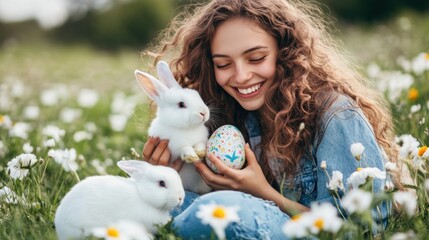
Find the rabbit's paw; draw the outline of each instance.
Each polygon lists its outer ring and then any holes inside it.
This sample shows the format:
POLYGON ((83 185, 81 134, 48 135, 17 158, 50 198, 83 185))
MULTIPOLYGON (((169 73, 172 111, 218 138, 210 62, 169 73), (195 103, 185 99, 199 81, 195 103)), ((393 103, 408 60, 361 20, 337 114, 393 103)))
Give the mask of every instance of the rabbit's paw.
POLYGON ((188 163, 192 163, 200 160, 200 158, 197 154, 192 147, 184 147, 182 150, 181 159, 186 162, 188 163))
POLYGON ((196 143, 198 144, 194 145, 193 149, 194 149, 196 154, 197 154, 199 158, 201 158, 205 157, 206 153, 206 144, 204 143, 196 143))

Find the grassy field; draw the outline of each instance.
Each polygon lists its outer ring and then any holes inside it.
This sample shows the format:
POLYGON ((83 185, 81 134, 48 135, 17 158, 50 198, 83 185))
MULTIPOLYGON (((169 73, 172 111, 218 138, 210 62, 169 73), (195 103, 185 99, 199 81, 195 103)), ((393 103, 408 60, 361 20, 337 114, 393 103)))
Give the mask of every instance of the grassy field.
MULTIPOLYGON (((133 75, 134 69, 147 67, 138 52, 142 49, 124 50, 113 53, 100 51, 86 46, 65 46, 40 42, 17 42, 12 40, 5 43, 0 50, 0 239, 56 239, 53 223, 55 211, 61 199, 72 186, 87 176, 104 174, 125 175, 115 166, 117 160, 138 158, 146 137, 146 129, 150 116, 148 101, 138 87, 133 75), (26 168, 22 168, 23 179, 14 179, 9 170, 9 163, 23 153, 34 153, 37 162, 26 168), (48 153, 52 150, 63 155, 62 162, 48 153)), ((419 213, 409 215, 405 213, 392 217, 391 224, 383 237, 398 239, 403 234, 411 238, 427 239, 428 212, 428 154, 419 154, 429 143, 428 121, 429 115, 429 16, 404 15, 386 23, 368 26, 341 26, 340 37, 352 57, 363 66, 362 70, 377 88, 384 92, 391 103, 396 125, 398 144, 404 160, 408 161, 417 186, 418 199, 416 207, 419 213)), ((317 236, 328 239, 344 236, 341 231, 337 233, 322 233, 317 236)), ((175 239, 166 229, 158 237, 175 239)), ((350 221, 353 231, 363 230, 350 221)))

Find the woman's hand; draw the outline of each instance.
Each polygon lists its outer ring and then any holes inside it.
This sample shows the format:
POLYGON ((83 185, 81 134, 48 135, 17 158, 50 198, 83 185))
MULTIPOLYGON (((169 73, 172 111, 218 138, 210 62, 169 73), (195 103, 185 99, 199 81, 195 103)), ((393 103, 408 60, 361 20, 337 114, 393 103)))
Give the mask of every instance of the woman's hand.
POLYGON ((183 165, 183 161, 180 159, 175 160, 171 163, 169 163, 170 157, 171 159, 171 154, 168 148, 168 140, 161 140, 161 139, 157 137, 149 136, 149 138, 144 145, 142 154, 144 160, 154 165, 158 165, 169 166, 179 171, 183 165))
POLYGON ((241 170, 237 170, 229 167, 216 157, 210 154, 208 157, 218 170, 219 174, 213 173, 204 163, 200 162, 195 163, 196 170, 200 173, 206 183, 211 187, 217 190, 235 190, 248 193, 258 197, 263 197, 264 193, 268 188, 272 188, 266 179, 261 169, 253 152, 247 143, 245 146, 245 155, 247 162, 247 166, 241 170))

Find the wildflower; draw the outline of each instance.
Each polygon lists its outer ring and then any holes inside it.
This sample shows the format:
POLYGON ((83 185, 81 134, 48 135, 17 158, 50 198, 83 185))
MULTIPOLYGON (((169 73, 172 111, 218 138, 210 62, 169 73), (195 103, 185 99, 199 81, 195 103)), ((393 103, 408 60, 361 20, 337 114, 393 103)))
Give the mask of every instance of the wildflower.
POLYGON ((109 116, 109 120, 111 128, 115 131, 120 132, 124 130, 126 126, 128 119, 129 118, 125 115, 121 114, 112 114, 109 116))
POLYGON ((417 105, 412 105, 410 108, 410 113, 412 113, 412 114, 417 112, 421 110, 421 105, 419 104, 415 104, 417 105))
POLYGON ((367 168, 358 168, 357 171, 353 172, 349 177, 347 180, 347 184, 351 186, 353 189, 358 188, 358 187, 366 182, 368 177, 373 178, 381 179, 385 179, 386 177, 386 172, 382 171, 377 168, 373 168, 369 167, 367 168))
POLYGON ((114 162, 110 159, 107 159, 103 162, 102 162, 98 159, 93 159, 95 160, 90 161, 90 163, 96 170, 98 174, 103 175, 107 175, 106 168, 107 167, 112 165, 113 163, 114 162))
POLYGON ((91 140, 92 138, 92 134, 85 131, 79 131, 74 133, 73 138, 75 142, 80 142, 86 140, 91 140))
POLYGON ((60 120, 66 123, 70 123, 81 117, 82 113, 82 110, 80 109, 65 107, 67 108, 63 108, 60 113, 60 120))
POLYGON ((24 110, 23 115, 24 115, 26 119, 30 119, 33 120, 38 118, 40 113, 40 111, 39 107, 32 105, 31 106, 27 106, 24 110))
POLYGON ((61 150, 52 150, 54 149, 49 150, 48 155, 48 156, 52 157, 55 161, 57 163, 61 165, 65 171, 76 171, 79 167, 76 161, 77 157, 76 150, 73 148, 69 149, 61 150))
POLYGON ((328 202, 318 203, 313 203, 311 206, 311 212, 307 213, 310 217, 312 223, 309 227, 310 232, 313 234, 317 234, 322 231, 333 233, 337 233, 343 224, 342 219, 338 217, 338 213, 337 208, 328 202))
POLYGON ((0 127, 5 127, 7 129, 11 128, 13 124, 12 125, 12 121, 9 116, 5 115, 1 115, 0 113, 0 127))
POLYGON ((88 89, 82 89, 79 93, 77 101, 80 106, 86 108, 90 108, 94 106, 98 101, 99 96, 98 95, 94 90, 88 89))
POLYGON ((395 163, 388 161, 385 165, 385 167, 386 171, 390 173, 391 172, 395 171, 396 169, 396 163, 395 163))
POLYGON ((404 209, 408 216, 412 216, 415 214, 417 207, 417 201, 415 197, 412 193, 408 192, 400 191, 398 191, 393 194, 393 199, 397 205, 398 204, 402 209, 404 209))
POLYGON ((402 160, 410 156, 409 155, 421 144, 417 141, 418 140, 411 135, 407 134, 396 137, 395 136, 395 141, 399 146, 399 156, 402 160))
POLYGON ((389 239, 394 240, 404 240, 417 239, 417 237, 413 230, 410 230, 406 232, 405 233, 401 232, 393 234, 391 238, 389 239))
POLYGON ((362 213, 369 209, 370 206, 372 201, 372 194, 366 191, 356 188, 357 189, 352 189, 342 198, 341 203, 342 201, 342 206, 350 213, 362 213))
POLYGON ((420 157, 424 157, 423 156, 428 154, 425 153, 429 152, 428 150, 427 152, 428 147, 427 146, 423 146, 419 148, 418 151, 417 155, 420 157))
POLYGON ((327 166, 326 161, 322 161, 320 167, 322 168, 320 169, 326 170, 327 166))
POLYGON ((310 224, 306 219, 305 220, 306 216, 303 217, 302 214, 292 216, 291 220, 286 222, 283 227, 282 230, 285 235, 291 238, 303 238, 307 235, 308 235, 308 227, 310 224))
POLYGON ((92 235, 97 238, 100 238, 108 240, 148 240, 153 238, 153 236, 147 232, 143 225, 137 223, 132 221, 122 220, 118 222, 107 227, 99 227, 92 229, 92 235))
POLYGON ((359 160, 360 162, 361 156, 363 153, 365 149, 365 147, 360 143, 355 143, 351 145, 350 150, 352 154, 358 162, 359 160))
POLYGON ((413 87, 409 89, 408 94, 408 100, 413 101, 414 101, 418 98, 419 94, 418 90, 415 88, 413 87))
POLYGON ((16 122, 9 130, 9 135, 12 137, 16 137, 24 139, 28 139, 28 135, 30 130, 32 129, 30 125, 28 123, 20 122, 16 122))
POLYGON ((305 212, 294 217, 283 226, 283 233, 291 238, 302 238, 309 234, 317 234, 323 231, 333 233, 337 233, 340 229, 343 223, 342 219, 338 217, 337 209, 333 205, 328 202, 324 202, 322 203, 313 203, 309 212, 305 212))
POLYGON ((54 89, 46 89, 44 90, 43 90, 40 97, 41 99, 42 104, 45 106, 53 106, 59 102, 60 98, 60 94, 54 89))
POLYGON ((205 205, 200 205, 196 216, 201 219, 203 224, 208 224, 212 227, 216 234, 219 239, 225 239, 225 230, 228 225, 232 222, 237 222, 240 220, 237 213, 238 211, 238 206, 228 207, 217 204, 213 202, 205 205))
POLYGON ((327 183, 327 188, 332 191, 336 191, 340 190, 344 191, 343 178, 343 174, 339 171, 333 171, 332 173, 332 177, 329 183, 328 185, 327 183))
POLYGON ((428 70, 429 70, 429 62, 428 53, 420 53, 419 55, 412 60, 412 69, 415 74, 420 75, 424 72, 428 70))
POLYGON ((35 155, 33 154, 26 154, 26 153, 18 156, 9 161, 7 165, 8 165, 7 170, 12 179, 17 179, 21 180, 25 177, 26 177, 29 172, 29 170, 36 162, 37 164, 37 159, 35 155))
POLYGON ((49 139, 43 142, 43 146, 50 148, 50 147, 54 147, 55 145, 55 141, 52 137, 51 139, 49 139))
POLYGON ((45 127, 44 127, 42 131, 42 134, 45 136, 50 137, 56 141, 54 142, 59 142, 61 139, 65 134, 65 130, 59 128, 59 127, 53 125, 49 125, 45 127))
POLYGON ((4 201, 5 203, 12 204, 17 204, 19 199, 15 192, 14 192, 7 186, 0 189, 0 201, 4 201))
POLYGON ((23 149, 24 153, 29 153, 33 152, 34 148, 29 144, 31 143, 26 143, 23 145, 23 149))

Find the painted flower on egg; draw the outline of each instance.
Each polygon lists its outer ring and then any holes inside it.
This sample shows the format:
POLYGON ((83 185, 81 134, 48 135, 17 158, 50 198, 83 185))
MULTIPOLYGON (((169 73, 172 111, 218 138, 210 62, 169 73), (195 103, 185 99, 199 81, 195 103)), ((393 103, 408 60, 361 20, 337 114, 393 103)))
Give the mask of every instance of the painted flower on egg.
MULTIPOLYGON (((207 145, 207 155, 209 152, 224 162, 228 166, 234 169, 241 169, 245 162, 245 156, 244 147, 245 143, 244 138, 240 131, 236 127, 232 125, 223 125, 214 131, 208 140, 207 145)), ((215 172, 217 172, 216 168, 210 161, 206 156, 206 161, 208 166, 215 172)))

